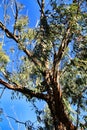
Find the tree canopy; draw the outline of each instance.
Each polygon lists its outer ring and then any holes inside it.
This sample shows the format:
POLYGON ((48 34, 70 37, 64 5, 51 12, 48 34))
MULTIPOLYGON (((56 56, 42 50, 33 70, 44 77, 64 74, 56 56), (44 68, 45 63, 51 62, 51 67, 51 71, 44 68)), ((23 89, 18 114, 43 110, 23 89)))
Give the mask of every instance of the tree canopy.
MULTIPOLYGON (((2 1, 1 7, 4 8, 3 20, 0 20, 0 32, 3 36, 0 40, 0 82, 1 86, 3 85, 2 89, 6 88, 10 89, 14 91, 14 93, 18 92, 24 95, 28 100, 32 102, 37 111, 37 119, 44 124, 44 127, 38 127, 37 130, 45 130, 43 129, 52 130, 52 129, 59 130, 70 130, 87 129, 87 10, 86 8, 87 4, 87 0, 72 0, 70 1, 48 0, 49 6, 46 7, 46 0, 36 0, 38 7, 39 12, 40 10, 40 15, 37 26, 32 29, 29 25, 29 19, 28 15, 22 13, 23 7, 25 6, 15 0, 4 0, 4 2, 2 1), (41 120, 40 113, 35 104, 34 103, 35 99, 46 101, 47 105, 45 109, 42 113, 43 117, 41 120), (10 40, 7 44, 6 39, 10 40), (12 14, 8 13, 12 10, 12 14), (14 57, 11 55, 14 54, 14 57)), ((29 128, 29 129, 33 129, 32 123, 29 128)))

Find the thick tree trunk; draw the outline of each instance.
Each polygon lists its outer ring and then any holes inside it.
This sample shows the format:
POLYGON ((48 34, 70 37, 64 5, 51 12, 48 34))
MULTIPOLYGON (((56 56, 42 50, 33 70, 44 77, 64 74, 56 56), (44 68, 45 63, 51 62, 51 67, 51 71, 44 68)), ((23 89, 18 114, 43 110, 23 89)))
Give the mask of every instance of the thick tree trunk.
POLYGON ((49 108, 50 108, 53 119, 53 123, 55 128, 55 130, 76 130, 76 128, 69 119, 69 118, 65 112, 64 105, 62 101, 62 94, 59 81, 59 73, 58 72, 54 75, 53 80, 51 79, 50 81, 52 86, 53 92, 54 93, 50 94, 50 97, 48 102, 49 108))
POLYGON ((76 128, 69 119, 64 110, 64 107, 61 100, 57 102, 59 103, 55 104, 55 100, 52 101, 48 101, 50 102, 48 104, 51 111, 51 112, 53 118, 53 122, 55 129, 56 130, 76 130, 76 128))

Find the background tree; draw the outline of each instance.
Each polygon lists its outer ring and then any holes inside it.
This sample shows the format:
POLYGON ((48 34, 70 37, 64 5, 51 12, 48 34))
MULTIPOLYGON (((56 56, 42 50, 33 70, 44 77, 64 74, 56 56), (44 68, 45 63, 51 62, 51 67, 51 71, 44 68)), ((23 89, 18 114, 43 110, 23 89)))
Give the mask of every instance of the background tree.
MULTIPOLYGON (((6 10, 4 18, 5 18, 5 24, 0 20, 0 26, 1 30, 5 33, 7 38, 12 42, 12 47, 14 43, 14 47, 10 48, 10 51, 15 54, 15 59, 14 62, 10 55, 8 57, 4 51, 5 50, 1 50, 0 57, 0 74, 4 76, 0 78, 0 84, 4 85, 6 88, 14 90, 14 92, 19 92, 26 96, 28 100, 32 101, 34 99, 42 99, 47 103, 49 110, 44 111, 43 120, 41 120, 39 116, 37 116, 40 121, 44 122, 48 129, 63 130, 67 130, 86 129, 87 127, 86 119, 87 109, 86 110, 87 104, 86 97, 87 91, 87 43, 87 15, 86 4, 87 4, 85 0, 78 0, 63 2, 49 0, 50 7, 47 9, 45 9, 45 0, 37 0, 37 4, 39 5, 40 13, 40 17, 39 24, 35 29, 29 28, 28 17, 20 13, 20 10, 24 7, 15 1, 10 1, 12 11, 14 15, 8 14, 10 9, 6 8, 4 9, 6 10), (15 68, 13 69, 6 66, 10 63, 13 64, 14 63, 15 68), (7 28, 7 22, 12 23, 13 27, 7 28), (17 58, 16 54, 16 49, 22 55, 17 58), (9 20, 9 15, 13 19, 13 23, 9 20), (51 126, 49 122, 53 123, 51 126), (50 116, 52 118, 47 118, 50 116), (47 112, 50 111, 50 114, 47 112), (82 115, 82 120, 81 118, 82 115)), ((5 1, 4 4, 9 5, 9 1, 5 1)), ((39 111, 37 109, 37 114, 40 115, 39 111)), ((7 44, 4 39, 3 43, 7 44)), ((45 129, 43 128, 37 128, 40 129, 45 129)), ((3 45, 2 42, 1 46, 3 45)), ((9 6, 4 6, 7 7, 9 6)))

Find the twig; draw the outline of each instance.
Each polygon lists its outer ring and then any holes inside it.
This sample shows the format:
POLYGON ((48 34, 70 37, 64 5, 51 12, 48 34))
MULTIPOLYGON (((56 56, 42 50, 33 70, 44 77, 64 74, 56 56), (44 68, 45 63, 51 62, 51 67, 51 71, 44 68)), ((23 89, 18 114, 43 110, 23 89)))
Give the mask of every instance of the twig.
POLYGON ((8 117, 7 116, 7 115, 4 111, 4 116, 5 116, 8 122, 11 129, 11 130, 15 130, 14 129, 8 117))
POLYGON ((41 8, 41 5, 39 0, 37 0, 37 2, 40 8, 41 8))
POLYGON ((34 129, 33 125, 35 125, 29 121, 23 122, 18 120, 13 117, 9 116, 6 117, 13 119, 16 123, 19 123, 25 126, 26 128, 31 129, 31 128, 34 129))
POLYGON ((16 30, 15 29, 15 25, 17 21, 18 17, 18 9, 16 0, 15 1, 15 11, 16 9, 15 16, 15 20, 13 33, 14 35, 16 30))
POLYGON ((1 98, 4 92, 4 90, 7 88, 4 87, 0 95, 0 99, 1 98))
POLYGON ((6 117, 13 119, 16 123, 20 123, 21 124, 26 125, 26 123, 18 120, 13 117, 9 116, 6 117))

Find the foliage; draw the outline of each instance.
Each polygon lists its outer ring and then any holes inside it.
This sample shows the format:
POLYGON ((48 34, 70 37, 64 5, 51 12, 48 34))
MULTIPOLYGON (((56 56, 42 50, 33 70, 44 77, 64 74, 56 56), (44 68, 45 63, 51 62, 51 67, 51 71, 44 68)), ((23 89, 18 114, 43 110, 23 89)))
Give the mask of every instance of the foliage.
MULTIPOLYGON (((86 1, 82 2, 84 3, 73 2, 69 4, 58 4, 57 0, 54 1, 50 0, 49 2, 51 7, 41 12, 40 22, 37 28, 33 29, 29 27, 29 23, 28 16, 24 16, 22 13, 20 17, 17 17, 16 21, 14 24, 14 28, 16 31, 15 35, 10 34, 12 39, 16 41, 18 48, 17 48, 20 54, 19 58, 20 62, 15 70, 12 70, 8 75, 9 78, 7 79, 12 85, 16 85, 16 87, 17 91, 22 92, 28 99, 37 98, 43 99, 43 97, 36 95, 43 94, 49 97, 49 101, 45 97, 44 99, 48 104, 43 113, 43 118, 41 121, 40 115, 36 111, 38 123, 39 122, 45 123, 45 127, 41 129, 53 129, 55 126, 54 119, 54 113, 59 114, 66 114, 66 118, 68 117, 77 128, 87 128, 86 123, 87 115, 86 117, 87 111, 87 100, 86 102, 87 96, 87 58, 87 11, 83 9, 86 1), (26 94, 29 89, 30 96, 26 94), (58 89, 57 84, 60 84, 60 89, 58 89), (27 91, 22 91, 19 86, 25 90, 27 91), (58 109, 61 113, 56 113, 58 109), (58 95, 62 95, 61 96, 57 98, 58 95), (55 84, 55 79, 57 83, 55 84), (62 110, 60 110, 62 105, 62 110), (57 94, 56 89, 58 92, 57 94), (82 120, 81 117, 79 117, 82 116, 82 120), (58 78, 59 75, 59 80, 58 78)), ((12 59, 9 60, 8 56, 6 54, 2 49, 2 45, 0 43, 0 68, 5 64, 6 65, 9 61, 12 65, 12 59)), ((65 125, 67 130, 67 123, 63 121, 62 117, 59 118, 58 114, 57 117, 58 121, 63 123, 65 125)), ((6 73, 10 70, 4 66, 6 73)), ((38 6, 42 9, 40 5, 38 6)), ((16 55, 16 51, 14 54, 16 55)), ((12 89, 14 88, 9 88, 12 89)), ((65 115, 64 116, 65 119, 65 115)))
POLYGON ((9 62, 9 58, 3 50, 2 48, 2 44, 0 42, 0 70, 4 69, 5 65, 9 62))

